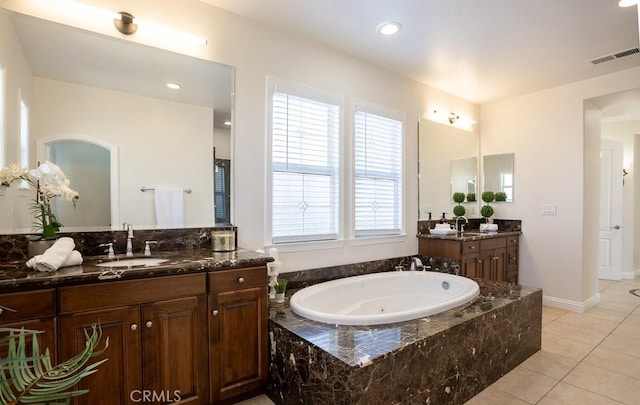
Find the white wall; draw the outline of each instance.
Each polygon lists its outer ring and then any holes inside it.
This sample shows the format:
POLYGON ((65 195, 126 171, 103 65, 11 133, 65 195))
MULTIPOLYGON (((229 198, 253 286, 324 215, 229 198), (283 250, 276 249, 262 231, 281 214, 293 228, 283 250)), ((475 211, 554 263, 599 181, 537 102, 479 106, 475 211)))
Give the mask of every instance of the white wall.
POLYGON ((501 217, 520 218, 523 222, 523 233, 520 251, 520 280, 523 284, 543 287, 546 303, 575 310, 582 310, 597 301, 597 247, 598 215, 599 132, 590 130, 593 121, 599 121, 599 117, 593 118, 590 112, 585 113, 584 100, 602 95, 640 87, 640 67, 618 73, 483 105, 481 109, 481 154, 515 152, 515 200, 513 204, 501 205, 501 217), (540 216, 539 212, 542 204, 557 204, 557 216, 540 216))

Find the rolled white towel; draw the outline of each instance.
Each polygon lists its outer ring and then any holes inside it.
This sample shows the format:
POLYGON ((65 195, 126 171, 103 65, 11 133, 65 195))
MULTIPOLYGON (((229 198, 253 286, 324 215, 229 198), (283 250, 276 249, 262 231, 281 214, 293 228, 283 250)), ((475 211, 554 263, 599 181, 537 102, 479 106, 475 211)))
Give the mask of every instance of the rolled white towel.
MULTIPOLYGON (((27 262, 27 267, 35 269, 42 272, 52 272, 57 270, 42 262, 42 257, 45 255, 36 255, 27 262)), ((68 267, 73 266, 81 265, 83 262, 83 258, 80 252, 76 250, 73 250, 66 259, 58 268, 68 267)))
POLYGON ((41 271, 48 271, 52 272, 63 266, 65 262, 75 248, 75 244, 72 238, 66 237, 62 237, 55 242, 53 246, 48 249, 41 255, 36 256, 27 262, 28 267, 41 271))

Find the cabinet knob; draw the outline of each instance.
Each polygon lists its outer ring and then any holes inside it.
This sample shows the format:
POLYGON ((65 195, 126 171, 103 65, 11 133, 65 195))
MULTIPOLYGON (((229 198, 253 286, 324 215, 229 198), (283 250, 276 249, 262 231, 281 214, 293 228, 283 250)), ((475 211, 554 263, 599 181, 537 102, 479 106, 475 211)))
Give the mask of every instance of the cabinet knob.
POLYGON ((473 245, 468 248, 473 250, 474 248, 475 250, 475 245, 474 247, 473 245))
POLYGON ((478 263, 481 264, 482 262, 482 260, 478 259, 478 263))
POLYGON ((132 331, 136 331, 138 327, 138 325, 134 323, 132 324, 131 324, 130 328, 132 331))
POLYGON ((0 316, 3 312, 3 310, 1 307, 0 310, 0 316))
POLYGON ((213 317, 214 316, 217 316, 219 313, 220 312, 216 309, 215 308, 212 312, 213 317))
POLYGON ((239 277, 238 279, 238 283, 244 283, 245 281, 246 280, 242 277, 239 277))
POLYGON ((151 322, 150 320, 146 322, 145 325, 147 328, 151 328, 153 324, 152 321, 151 322))

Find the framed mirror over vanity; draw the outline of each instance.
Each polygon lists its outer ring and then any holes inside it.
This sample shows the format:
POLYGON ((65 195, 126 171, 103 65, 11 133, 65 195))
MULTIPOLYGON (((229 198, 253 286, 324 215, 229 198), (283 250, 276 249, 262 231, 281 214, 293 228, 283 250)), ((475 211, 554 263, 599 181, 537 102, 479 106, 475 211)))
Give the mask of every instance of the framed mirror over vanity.
MULTIPOLYGON (((231 187, 232 171, 231 145, 234 74, 233 67, 71 27, 0 8, 0 63, 3 67, 6 99, 5 148, 3 167, 13 162, 32 168, 39 162, 49 160, 61 167, 80 196, 77 207, 63 201, 55 210, 64 225, 63 231, 120 229, 125 220, 138 229, 154 229, 156 225, 153 188, 158 187, 181 188, 192 192, 184 195, 184 227, 199 227, 230 223, 232 219, 231 187), (180 89, 167 88, 168 83, 178 84, 180 89)), ((32 230, 29 203, 33 192, 15 187, 0 190, 0 210, 13 214, 0 217, 0 233, 28 233, 32 230)))
POLYGON ((454 204, 452 197, 454 192, 461 192, 465 194, 476 193, 476 201, 469 202, 465 199, 466 216, 471 217, 479 216, 479 180, 478 171, 479 137, 477 133, 465 130, 443 123, 433 121, 422 117, 419 121, 418 141, 419 181, 419 220, 428 220, 430 212, 432 219, 439 219, 445 212, 447 218, 452 218, 454 204))

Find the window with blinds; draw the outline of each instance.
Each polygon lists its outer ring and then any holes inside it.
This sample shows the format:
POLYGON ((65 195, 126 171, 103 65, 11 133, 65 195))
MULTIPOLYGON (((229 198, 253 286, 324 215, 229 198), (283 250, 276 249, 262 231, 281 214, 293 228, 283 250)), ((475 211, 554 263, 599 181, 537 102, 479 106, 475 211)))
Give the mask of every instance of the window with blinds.
POLYGON ((271 102, 272 192, 272 243, 301 242, 338 239, 339 233, 339 172, 339 150, 341 107, 339 103, 329 102, 321 93, 316 98, 307 88, 303 96, 283 86, 274 86, 271 102))
POLYGON ((403 185, 403 121, 375 113, 363 106, 356 106, 355 113, 354 143, 355 177, 354 203, 355 233, 356 237, 370 236, 396 235, 402 233, 403 185))

